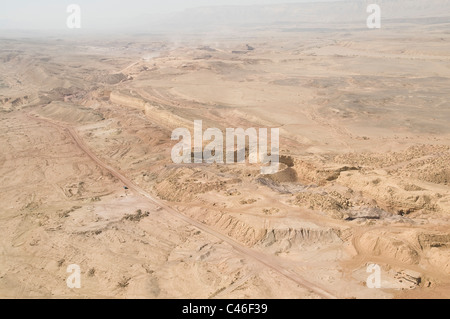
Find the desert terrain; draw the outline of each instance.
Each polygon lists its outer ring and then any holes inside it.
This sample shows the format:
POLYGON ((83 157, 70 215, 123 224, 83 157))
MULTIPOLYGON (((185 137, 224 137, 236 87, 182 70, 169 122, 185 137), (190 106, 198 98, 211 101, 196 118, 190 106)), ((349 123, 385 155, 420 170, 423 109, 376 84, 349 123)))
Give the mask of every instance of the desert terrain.
POLYGON ((381 30, 371 30, 356 22, 325 28, 314 24, 247 27, 244 32, 216 30, 208 34, 190 33, 182 37, 160 34, 107 37, 31 37, 1 34, 0 48, 0 298, 450 298, 450 20, 431 16, 426 18, 389 20, 381 30), (192 130, 194 120, 202 120, 204 128, 280 128, 280 171, 272 175, 261 175, 259 164, 173 164, 171 131, 182 126, 192 130), (68 264, 81 266, 81 289, 69 289, 66 284, 68 264), (381 269, 381 289, 369 289, 366 284, 369 264, 378 264, 381 269))

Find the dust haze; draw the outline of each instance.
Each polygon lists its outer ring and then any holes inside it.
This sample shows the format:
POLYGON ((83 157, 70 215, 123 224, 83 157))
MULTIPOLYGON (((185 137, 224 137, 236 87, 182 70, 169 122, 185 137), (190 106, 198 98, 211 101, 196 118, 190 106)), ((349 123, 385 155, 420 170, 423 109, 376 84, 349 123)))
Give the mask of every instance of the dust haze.
POLYGON ((230 6, 186 7, 176 11, 163 10, 150 20, 145 9, 129 24, 98 18, 81 3, 81 29, 67 29, 65 3, 46 26, 31 23, 21 28, 19 18, 0 16, 0 298, 449 298, 450 285, 450 0, 395 1, 348 1, 230 6), (193 129, 194 120, 202 120, 205 128, 280 128, 280 170, 274 175, 261 175, 260 164, 174 164, 170 152, 177 142, 170 138, 175 128, 193 129), (369 29, 366 23, 369 3, 381 5, 381 29, 369 29), (81 268, 81 288, 67 287, 67 266, 75 264, 81 268), (374 264, 381 268, 381 288, 369 289, 367 267, 374 264))

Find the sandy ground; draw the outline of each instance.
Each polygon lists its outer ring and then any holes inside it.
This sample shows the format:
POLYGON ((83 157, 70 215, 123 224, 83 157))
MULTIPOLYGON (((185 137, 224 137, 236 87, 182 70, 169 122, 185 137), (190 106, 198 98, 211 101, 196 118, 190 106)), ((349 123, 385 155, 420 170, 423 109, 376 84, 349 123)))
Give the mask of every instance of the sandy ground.
POLYGON ((350 31, 329 33, 260 31, 251 35, 219 36, 210 42, 194 35, 175 45, 163 38, 115 40, 0 40, 0 219, 0 296, 6 298, 335 298, 450 298, 450 104, 450 39, 447 24, 380 32, 350 31), (202 119, 205 127, 224 128, 279 127, 282 170, 274 175, 260 175, 260 165, 174 165, 171 160, 171 131, 178 127, 192 128, 193 120, 202 119), (382 288, 370 290, 366 285, 368 264, 378 264, 381 268, 382 288), (78 264, 81 268, 82 288, 66 288, 67 265, 78 264))

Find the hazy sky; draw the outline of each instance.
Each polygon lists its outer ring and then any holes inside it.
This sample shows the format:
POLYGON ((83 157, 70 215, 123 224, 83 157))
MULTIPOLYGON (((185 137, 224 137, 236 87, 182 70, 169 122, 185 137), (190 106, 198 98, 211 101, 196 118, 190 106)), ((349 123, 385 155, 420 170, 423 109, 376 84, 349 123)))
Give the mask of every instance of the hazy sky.
POLYGON ((139 19, 146 17, 149 19, 156 19, 161 15, 176 11, 181 11, 185 9, 193 7, 219 5, 242 5, 265 4, 295 3, 304 2, 317 2, 334 1, 332 0, 119 0, 12 0, 10 1, 2 0, 0 12, 0 29, 43 30, 53 30, 64 29, 66 25, 66 20, 69 15, 66 11, 68 4, 77 4, 81 7, 82 21, 82 28, 105 29, 118 29, 123 25, 127 23, 132 24, 134 18, 139 19))

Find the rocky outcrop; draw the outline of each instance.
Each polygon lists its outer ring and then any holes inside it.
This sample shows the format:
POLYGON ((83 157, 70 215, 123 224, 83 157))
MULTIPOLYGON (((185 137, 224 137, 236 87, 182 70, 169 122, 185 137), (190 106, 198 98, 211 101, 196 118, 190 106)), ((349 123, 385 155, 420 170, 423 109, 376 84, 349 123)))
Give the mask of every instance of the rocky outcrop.
POLYGON ((275 248, 279 251, 286 251, 291 249, 300 248, 304 249, 310 246, 316 247, 325 246, 336 243, 341 243, 342 241, 338 235, 338 231, 331 229, 290 228, 285 228, 283 229, 272 229, 267 231, 261 242, 262 246, 275 248))

